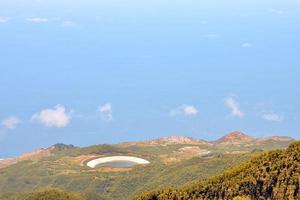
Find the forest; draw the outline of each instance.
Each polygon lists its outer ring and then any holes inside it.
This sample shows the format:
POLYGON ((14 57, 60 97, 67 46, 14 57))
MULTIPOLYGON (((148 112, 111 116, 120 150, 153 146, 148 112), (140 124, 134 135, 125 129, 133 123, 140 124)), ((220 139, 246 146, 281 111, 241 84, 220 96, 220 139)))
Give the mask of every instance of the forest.
POLYGON ((285 150, 275 150, 261 155, 241 164, 214 177, 195 183, 190 184, 180 189, 164 189, 157 191, 145 193, 135 198, 135 200, 158 200, 179 199, 183 200, 194 199, 223 199, 227 200, 232 199, 271 199, 280 200, 285 199, 296 200, 300 199, 300 190, 299 186, 300 178, 300 142, 294 142, 285 150))

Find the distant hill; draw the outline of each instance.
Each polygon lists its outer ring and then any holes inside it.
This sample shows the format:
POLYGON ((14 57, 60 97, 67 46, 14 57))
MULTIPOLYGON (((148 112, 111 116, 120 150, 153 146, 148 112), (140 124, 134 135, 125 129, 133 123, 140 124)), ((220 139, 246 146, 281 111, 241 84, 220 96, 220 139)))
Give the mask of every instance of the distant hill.
POLYGON ((275 142, 282 143, 294 141, 294 139, 290 137, 284 136, 273 136, 265 138, 258 138, 252 137, 242 132, 238 131, 234 131, 222 137, 215 141, 212 142, 219 145, 238 145, 242 144, 253 145, 258 145, 264 143, 270 143, 275 142))
POLYGON ((215 143, 219 144, 223 144, 227 145, 228 144, 232 145, 236 144, 249 143, 255 142, 255 138, 247 135, 241 132, 237 131, 230 133, 226 135, 215 141, 215 143))
POLYGON ((167 145, 186 144, 194 145, 205 144, 210 144, 210 143, 204 140, 196 139, 191 137, 181 136, 167 136, 169 137, 164 137, 158 138, 151 140, 139 142, 133 142, 123 143, 123 145, 143 145, 148 146, 163 145, 167 145))
POLYGON ((263 138, 256 138, 239 131, 235 131, 230 133, 229 133, 218 139, 214 141, 208 141, 201 139, 196 139, 191 137, 181 136, 173 136, 163 137, 151 140, 139 142, 133 142, 123 143, 123 145, 129 145, 127 146, 134 145, 164 145, 185 144, 198 145, 202 144, 213 145, 239 145, 243 144, 252 145, 259 145, 263 143, 268 143, 268 142, 272 143, 276 142, 281 143, 288 143, 294 141, 294 139, 290 137, 284 136, 274 136, 263 138))
POLYGON ((253 138, 245 134, 235 133, 231 133, 216 141, 206 141, 183 136, 173 136, 138 142, 133 142, 110 145, 102 144, 85 147, 76 147, 72 145, 56 144, 50 147, 24 154, 12 159, 4 160, 0 160, 0 196, 12 192, 20 192, 30 190, 37 188, 52 187, 56 187, 61 188, 67 191, 74 191, 81 192, 87 200, 118 199, 122 200, 130 199, 136 194, 158 188, 171 187, 178 187, 193 181, 206 179, 240 163, 247 160, 260 153, 274 149, 285 149, 294 140, 287 137, 253 138), (85 165, 92 159, 107 156, 129 156, 138 157, 149 161, 151 163, 146 166, 136 166, 127 168, 117 167, 102 167, 93 169, 85 165))
POLYGON ((246 162, 238 166, 226 171, 219 175, 209 179, 188 185, 182 189, 167 189, 145 194, 135 199, 138 200, 168 200, 177 199, 186 200, 197 199, 201 200, 210 199, 218 199, 227 200, 240 197, 240 199, 270 199, 281 200, 283 199, 296 200, 300 199, 300 142, 295 142, 289 146, 286 150, 277 150, 265 153, 246 162))
POLYGON ((293 141, 294 139, 290 137, 284 136, 273 136, 265 138, 260 138, 255 141, 259 143, 266 142, 273 142, 271 141, 276 142, 282 142, 293 141))
MULTIPOLYGON (((208 141, 200 139, 196 139, 191 137, 181 136, 173 136, 163 137, 151 140, 146 141, 132 142, 123 143, 115 145, 106 145, 112 147, 116 150, 117 149, 113 147, 121 147, 120 152, 122 148, 126 147, 135 146, 150 146, 187 145, 191 145, 195 146, 200 145, 206 145, 215 147, 219 145, 236 147, 240 145, 244 145, 245 146, 238 150, 245 150, 246 146, 252 146, 252 151, 255 146, 259 149, 265 150, 275 148, 281 148, 286 146, 294 140, 293 138, 284 136, 273 136, 265 138, 255 138, 248 135, 239 131, 235 131, 230 133, 229 133, 218 139, 214 141, 208 141)), ((68 152, 72 152, 72 149, 79 149, 73 145, 69 145, 58 143, 46 148, 39 149, 35 151, 23 154, 15 158, 9 159, 0 159, 0 169, 17 163, 21 161, 30 160, 38 160, 43 158, 54 154, 68 152)), ((81 149, 89 149, 89 147, 81 149)), ((249 149, 246 150, 249 152, 249 149)), ((240 152, 246 152, 242 151, 240 152)))
POLYGON ((8 159, 4 159, 0 160, 0 169, 17 163, 22 161, 31 160, 39 160, 45 157, 51 156, 52 155, 56 152, 58 152, 73 148, 75 148, 75 146, 71 145, 60 144, 56 144, 46 148, 42 148, 32 152, 21 154, 23 155, 18 156, 15 158, 8 159))

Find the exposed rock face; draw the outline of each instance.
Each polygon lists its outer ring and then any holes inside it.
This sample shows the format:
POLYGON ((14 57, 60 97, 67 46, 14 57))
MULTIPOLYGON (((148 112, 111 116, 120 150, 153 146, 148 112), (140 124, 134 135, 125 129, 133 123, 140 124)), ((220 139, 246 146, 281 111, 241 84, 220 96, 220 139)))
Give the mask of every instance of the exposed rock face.
POLYGON ((62 143, 58 143, 54 145, 49 148, 53 151, 54 150, 59 151, 63 151, 63 150, 75 148, 75 146, 73 145, 67 145, 62 143))

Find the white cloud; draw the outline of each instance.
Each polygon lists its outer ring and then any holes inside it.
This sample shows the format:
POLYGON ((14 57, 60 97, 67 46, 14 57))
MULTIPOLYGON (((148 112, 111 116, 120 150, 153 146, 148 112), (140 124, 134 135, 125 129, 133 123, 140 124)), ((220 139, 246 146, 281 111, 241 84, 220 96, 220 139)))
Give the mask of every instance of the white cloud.
POLYGON ((199 111, 198 110, 195 106, 191 105, 188 105, 184 104, 182 105, 181 105, 175 109, 171 110, 170 115, 170 116, 174 117, 173 116, 181 115, 188 116, 192 116, 197 115, 199 111))
POLYGON ((288 13, 287 12, 282 10, 275 9, 271 8, 273 9, 269 9, 269 12, 279 15, 283 15, 288 13))
POLYGON ((217 34, 212 34, 214 33, 210 34, 206 34, 202 35, 203 38, 212 39, 220 38, 219 37, 219 35, 217 34))
POLYGON ((22 122, 16 117, 9 117, 7 118, 2 121, 2 125, 7 129, 13 130, 14 129, 22 122))
POLYGON ((37 17, 33 18, 27 18, 26 21, 34 23, 46 23, 50 21, 48 18, 42 18, 37 17))
POLYGON ((149 59, 153 58, 153 55, 151 54, 146 54, 142 55, 142 58, 145 59, 149 59))
POLYGON ((69 27, 74 26, 74 22, 72 21, 62 21, 62 26, 65 27, 69 27))
POLYGON ((8 22, 9 19, 5 17, 1 17, 0 15, 0 23, 4 23, 8 22))
POLYGON ((71 111, 67 112, 65 107, 61 105, 57 105, 52 109, 46 109, 41 111, 37 113, 32 116, 32 121, 35 121, 47 127, 52 127, 61 128, 65 127, 69 124, 71 120, 71 116, 72 112, 71 111))
POLYGON ((246 42, 242 44, 241 47, 246 48, 250 48, 254 46, 252 43, 246 42))
POLYGON ((101 118, 105 121, 109 121, 113 120, 113 111, 111 103, 105 103, 104 105, 100 105, 98 109, 99 114, 100 112, 101 118))
POLYGON ((236 117, 243 118, 245 114, 240 110, 239 105, 239 104, 236 99, 234 95, 232 95, 225 98, 225 104, 231 111, 231 116, 236 117))
POLYGON ((268 121, 276 122, 280 122, 284 120, 284 116, 282 114, 278 114, 273 112, 267 112, 269 113, 264 113, 262 114, 262 118, 268 121))

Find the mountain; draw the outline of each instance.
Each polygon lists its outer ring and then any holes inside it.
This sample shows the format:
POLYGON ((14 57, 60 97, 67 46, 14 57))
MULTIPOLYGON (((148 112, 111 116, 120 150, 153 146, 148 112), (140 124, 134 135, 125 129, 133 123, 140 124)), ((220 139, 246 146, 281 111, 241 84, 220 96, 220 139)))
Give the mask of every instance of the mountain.
POLYGON ((274 136, 263 138, 258 138, 252 137, 242 132, 238 131, 234 131, 222 137, 217 140, 212 142, 213 143, 219 145, 261 145, 264 143, 270 143, 268 144, 274 143, 278 143, 276 144, 290 142, 294 141, 294 139, 290 137, 284 136, 274 136))
POLYGON ((191 137, 181 136, 173 136, 163 137, 151 140, 139 142, 131 142, 123 143, 124 146, 145 145, 145 146, 150 145, 148 146, 155 145, 168 145, 183 144, 198 145, 202 144, 211 145, 239 145, 243 144, 252 145, 259 145, 263 143, 271 143, 275 142, 282 143, 287 143, 294 141, 294 139, 290 137, 284 136, 274 136, 263 138, 256 138, 239 131, 235 131, 230 133, 229 133, 218 139, 214 141, 208 141, 200 139, 196 139, 191 137))
MULTIPOLYGON (((264 150, 278 148, 284 148, 291 142, 295 140, 291 137, 281 136, 273 136, 265 138, 255 138, 247 135, 239 131, 235 131, 230 133, 229 133, 215 141, 207 141, 190 137, 182 136, 173 136, 163 137, 151 140, 138 142, 131 142, 123 143, 115 145, 107 145, 115 149, 111 151, 116 153, 116 148, 119 148, 120 152, 118 153, 123 154, 122 149, 137 146, 141 147, 146 146, 150 147, 161 146, 184 145, 188 145, 182 147, 182 149, 177 151, 185 152, 185 157, 190 158, 195 157, 195 155, 211 152, 218 153, 237 154, 251 152, 249 151, 260 149, 264 150), (192 146, 204 145, 206 148, 200 148, 194 147, 192 146), (213 151, 210 151, 207 146, 213 147, 213 151), (227 147, 222 148, 218 145, 225 146, 227 147), (237 146, 240 146, 238 150, 237 146), (242 147, 239 145, 244 145, 242 147)), ((32 152, 26 153, 14 158, 8 159, 0 159, 0 169, 7 167, 22 161, 31 160, 39 160, 45 157, 52 156, 52 155, 67 152, 78 148, 73 145, 69 145, 58 143, 47 148, 43 148, 32 152)), ((168 160, 183 160, 180 158, 177 159, 172 157, 168 160)), ((99 153, 93 152, 97 155, 99 153)), ((182 152, 181 157, 184 156, 182 152)))
POLYGON ((169 136, 167 137, 163 137, 151 140, 140 142, 134 142, 124 143, 124 145, 144 145, 148 146, 163 145, 167 145, 184 144, 196 145, 203 144, 208 144, 210 143, 204 140, 201 140, 190 137, 182 136, 169 136))
POLYGON ((196 199, 202 200, 209 199, 221 199, 225 200, 234 199, 272 199, 277 200, 286 199, 295 200, 300 199, 300 142, 295 142, 289 146, 286 150, 277 150, 262 154, 242 164, 224 172, 219 175, 209 179, 195 183, 190 184, 181 189, 165 189, 154 192, 146 193, 136 198, 136 200, 168 200, 175 199, 189 200, 196 199))
POLYGON ((75 146, 70 144, 71 145, 67 145, 62 143, 58 143, 53 145, 49 148, 53 151, 61 151, 70 149, 75 148, 76 148, 75 146))
POLYGON ((290 137, 284 136, 273 136, 265 138, 260 138, 256 140, 256 141, 260 143, 265 142, 282 142, 293 141, 294 139, 290 137))
POLYGON ((239 134, 230 134, 222 138, 228 143, 218 143, 215 141, 210 142, 182 136, 176 136, 164 137, 148 141, 124 143, 111 145, 103 144, 84 147, 76 147, 72 145, 58 144, 29 153, 24 154, 13 159, 5 160, 0 161, 0 197, 8 193, 21 192, 36 188, 51 187, 57 187, 69 191, 81 192, 87 200, 114 199, 118 199, 122 200, 129 199, 139 193, 157 188, 168 187, 178 187, 189 182, 199 180, 206 179, 243 162, 262 152, 274 149, 284 149, 293 141, 289 138, 274 137, 265 139, 255 139, 249 143, 241 144, 238 140, 245 140, 246 136, 239 134), (88 168, 87 163, 93 159, 109 156, 132 156, 141 158, 150 162, 150 164, 145 166, 123 167, 110 167, 88 168))
POLYGON ((171 136, 169 137, 164 137, 156 139, 149 141, 150 144, 155 145, 162 145, 179 144, 196 144, 194 145, 206 143, 204 140, 200 140, 192 138, 193 137, 177 136, 171 136))
POLYGON ((255 138, 254 138, 243 133, 238 131, 237 131, 230 133, 222 137, 214 142, 214 143, 218 144, 229 145, 227 144, 233 145, 247 143, 251 143, 255 141, 255 138))
POLYGON ((25 153, 15 158, 8 159, 4 159, 0 160, 0 169, 17 163, 22 161, 31 160, 39 160, 45 157, 46 157, 50 156, 54 154, 54 152, 57 152, 65 150, 72 148, 75 148, 75 146, 71 145, 60 144, 56 144, 47 148, 43 148, 33 151, 34 152, 25 153))

